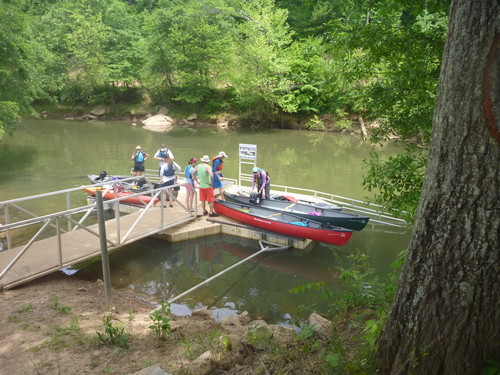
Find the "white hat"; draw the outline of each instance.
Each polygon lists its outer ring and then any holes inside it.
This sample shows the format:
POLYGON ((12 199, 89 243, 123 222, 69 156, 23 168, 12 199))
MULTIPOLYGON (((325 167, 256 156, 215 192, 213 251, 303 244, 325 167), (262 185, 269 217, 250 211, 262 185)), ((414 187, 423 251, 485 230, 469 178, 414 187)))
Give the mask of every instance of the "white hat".
POLYGON ((226 158, 228 157, 224 151, 220 151, 218 155, 218 157, 226 157, 226 158))
POLYGON ((136 149, 141 149, 141 146, 137 146, 136 149))
POLYGON ((204 155, 201 159, 201 161, 206 163, 210 162, 210 159, 208 155, 204 155))

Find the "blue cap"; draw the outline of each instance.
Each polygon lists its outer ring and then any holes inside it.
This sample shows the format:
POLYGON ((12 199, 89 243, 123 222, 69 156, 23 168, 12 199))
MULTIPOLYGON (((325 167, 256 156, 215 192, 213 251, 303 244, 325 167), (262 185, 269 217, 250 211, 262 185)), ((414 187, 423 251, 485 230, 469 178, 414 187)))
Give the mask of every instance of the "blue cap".
POLYGON ((259 168, 258 167, 254 167, 252 170, 253 173, 258 172, 259 172, 259 168))

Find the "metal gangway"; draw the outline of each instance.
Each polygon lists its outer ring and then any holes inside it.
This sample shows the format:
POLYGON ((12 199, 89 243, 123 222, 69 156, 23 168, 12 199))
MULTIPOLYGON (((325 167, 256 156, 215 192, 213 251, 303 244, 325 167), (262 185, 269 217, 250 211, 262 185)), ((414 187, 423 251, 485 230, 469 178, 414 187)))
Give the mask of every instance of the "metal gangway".
MULTIPOLYGON (((0 290, 11 288, 101 254, 99 227, 97 220, 97 209, 95 200, 88 199, 81 189, 88 188, 96 188, 101 190, 102 194, 112 193, 115 198, 104 201, 106 216, 105 224, 107 248, 108 252, 122 246, 167 229, 196 219, 198 212, 189 212, 184 203, 178 200, 172 188, 184 186, 185 181, 172 186, 153 188, 147 191, 137 192, 131 182, 128 196, 119 197, 118 191, 123 191, 124 182, 130 182, 135 178, 117 180, 104 183, 84 186, 0 202, 0 290), (135 197, 139 199, 136 205, 124 204, 122 200, 135 197), (175 202, 175 208, 167 208, 166 199, 168 194, 175 202)), ((195 200, 195 207, 199 206, 195 200)))

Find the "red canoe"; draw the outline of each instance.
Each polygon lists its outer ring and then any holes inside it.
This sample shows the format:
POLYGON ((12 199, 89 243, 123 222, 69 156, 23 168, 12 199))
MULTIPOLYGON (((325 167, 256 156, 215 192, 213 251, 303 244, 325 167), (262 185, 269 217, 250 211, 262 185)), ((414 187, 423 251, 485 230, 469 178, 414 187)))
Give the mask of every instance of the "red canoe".
POLYGON ((326 223, 320 223, 316 221, 305 219, 295 215, 271 210, 256 206, 230 202, 226 201, 216 200, 214 204, 215 211, 220 214, 239 221, 265 230, 279 233, 295 237, 304 238, 335 245, 342 246, 348 242, 352 235, 353 230, 331 226, 326 223))
MULTIPOLYGON (((152 199, 152 197, 148 195, 142 195, 138 196, 135 196, 128 198, 126 198, 119 201, 122 203, 147 206, 152 199)), ((109 200, 117 198, 121 198, 128 197, 132 193, 124 191, 115 193, 111 190, 102 195, 105 200, 109 200)), ((96 189, 100 189, 100 187, 89 187, 81 189, 91 195, 95 195, 96 189)), ((154 204, 157 204, 159 202, 159 198, 155 198, 154 204)))

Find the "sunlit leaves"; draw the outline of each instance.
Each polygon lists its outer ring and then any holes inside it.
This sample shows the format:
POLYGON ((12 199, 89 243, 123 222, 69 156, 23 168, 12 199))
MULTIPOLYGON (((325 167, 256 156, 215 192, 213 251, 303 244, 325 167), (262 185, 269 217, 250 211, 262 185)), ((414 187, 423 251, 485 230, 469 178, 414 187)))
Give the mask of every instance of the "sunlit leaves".
POLYGON ((385 161, 380 160, 377 154, 373 152, 365 163, 365 167, 368 173, 364 180, 363 184, 367 190, 375 192, 375 202, 381 204, 390 209, 394 210, 396 215, 400 216, 404 215, 403 211, 407 212, 405 219, 410 219, 418 204, 423 183, 423 179, 426 157, 419 151, 409 146, 404 153, 389 157, 389 159, 385 161))
POLYGON ((0 38, 0 140, 4 133, 12 133, 20 116, 32 113, 31 103, 40 91, 40 87, 35 78, 39 75, 38 57, 35 53, 36 49, 31 37, 31 30, 28 16, 22 12, 23 2, 5 2, 0 5, 0 38))

